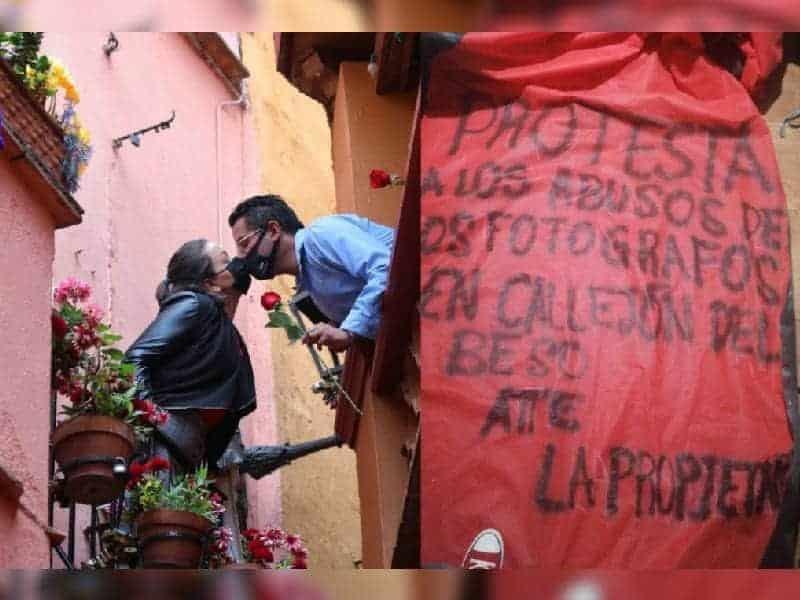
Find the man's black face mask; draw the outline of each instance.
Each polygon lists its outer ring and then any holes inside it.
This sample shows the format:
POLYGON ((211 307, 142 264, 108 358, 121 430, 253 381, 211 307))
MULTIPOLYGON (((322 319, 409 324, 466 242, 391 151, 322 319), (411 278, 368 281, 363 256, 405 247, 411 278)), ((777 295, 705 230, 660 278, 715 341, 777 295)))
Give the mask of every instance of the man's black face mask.
POLYGON ((249 290, 251 283, 251 277, 248 271, 244 260, 236 257, 231 259, 226 269, 228 271, 233 275, 234 279, 233 288, 239 291, 245 296, 249 290))
POLYGON ((274 244, 272 249, 268 255, 263 255, 258 253, 258 249, 266 233, 266 228, 260 234, 256 243, 244 259, 245 264, 249 273, 255 278, 259 280, 273 279, 274 274, 275 261, 279 244, 280 237, 274 244))

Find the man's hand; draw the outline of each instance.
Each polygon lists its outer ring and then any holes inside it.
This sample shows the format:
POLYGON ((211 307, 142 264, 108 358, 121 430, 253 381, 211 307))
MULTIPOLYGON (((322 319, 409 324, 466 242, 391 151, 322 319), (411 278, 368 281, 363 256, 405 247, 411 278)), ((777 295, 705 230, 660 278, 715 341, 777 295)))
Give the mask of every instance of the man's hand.
POLYGON ((320 323, 313 326, 301 340, 306 345, 316 344, 319 348, 325 346, 336 352, 341 352, 347 350, 350 346, 352 342, 352 334, 347 331, 337 328, 329 324, 320 323))

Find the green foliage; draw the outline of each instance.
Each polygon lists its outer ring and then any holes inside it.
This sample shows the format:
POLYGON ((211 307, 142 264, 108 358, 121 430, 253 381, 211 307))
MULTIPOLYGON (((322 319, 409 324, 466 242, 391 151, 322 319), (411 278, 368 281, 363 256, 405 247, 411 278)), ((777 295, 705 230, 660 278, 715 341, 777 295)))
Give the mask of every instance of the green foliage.
POLYGON ((206 465, 201 465, 194 473, 176 477, 175 481, 168 487, 154 474, 146 474, 134 489, 135 503, 141 511, 164 509, 192 512, 213 522, 217 519, 211 499, 211 491, 210 487, 213 481, 208 479, 208 469, 206 465))
POLYGON ((161 507, 161 500, 164 494, 164 487, 162 482, 157 476, 150 474, 146 474, 136 488, 138 503, 142 511, 153 510, 161 507))
POLYGON ((24 78, 26 74, 26 66, 33 69, 47 71, 50 65, 46 56, 39 57, 39 53, 44 32, 0 32, 0 55, 6 59, 17 74, 24 78))

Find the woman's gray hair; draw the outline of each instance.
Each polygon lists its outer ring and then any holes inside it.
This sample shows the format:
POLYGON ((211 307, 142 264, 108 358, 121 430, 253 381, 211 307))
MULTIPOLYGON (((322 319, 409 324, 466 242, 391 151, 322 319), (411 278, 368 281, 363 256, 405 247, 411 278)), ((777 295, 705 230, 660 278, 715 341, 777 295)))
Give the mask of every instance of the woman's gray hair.
POLYGON ((186 242, 172 255, 167 268, 167 277, 156 287, 156 299, 160 305, 174 294, 185 291, 208 292, 204 286, 204 281, 213 276, 212 260, 208 253, 208 247, 210 242, 206 239, 197 239, 186 242))

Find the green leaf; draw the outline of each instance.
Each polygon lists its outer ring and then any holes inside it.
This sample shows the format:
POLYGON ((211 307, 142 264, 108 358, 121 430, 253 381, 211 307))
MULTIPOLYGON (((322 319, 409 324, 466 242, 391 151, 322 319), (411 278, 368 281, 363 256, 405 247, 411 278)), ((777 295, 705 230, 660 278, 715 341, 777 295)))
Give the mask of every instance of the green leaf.
POLYGON ((104 346, 110 346, 122 340, 123 336, 117 334, 109 333, 103 333, 99 335, 99 336, 104 346))
POLYGON ((124 357, 124 353, 120 350, 116 348, 104 348, 102 351, 105 356, 111 360, 116 361, 121 361, 124 357))
POLYGON ((126 378, 132 377, 135 373, 135 366, 130 363, 122 363, 119 368, 119 372, 121 377, 126 378))
POLYGON ((269 314, 269 319, 268 326, 273 327, 277 327, 286 328, 292 326, 294 323, 293 319, 287 314, 283 312, 278 311, 274 311, 269 314))
POLYGON ((82 322, 84 318, 83 312, 78 308, 70 304, 66 303, 61 307, 61 314, 63 318, 67 321, 68 325, 74 326, 82 322))
POLYGON ((288 337, 291 343, 293 343, 299 340, 305 335, 301 327, 297 324, 293 324, 285 329, 288 337))

